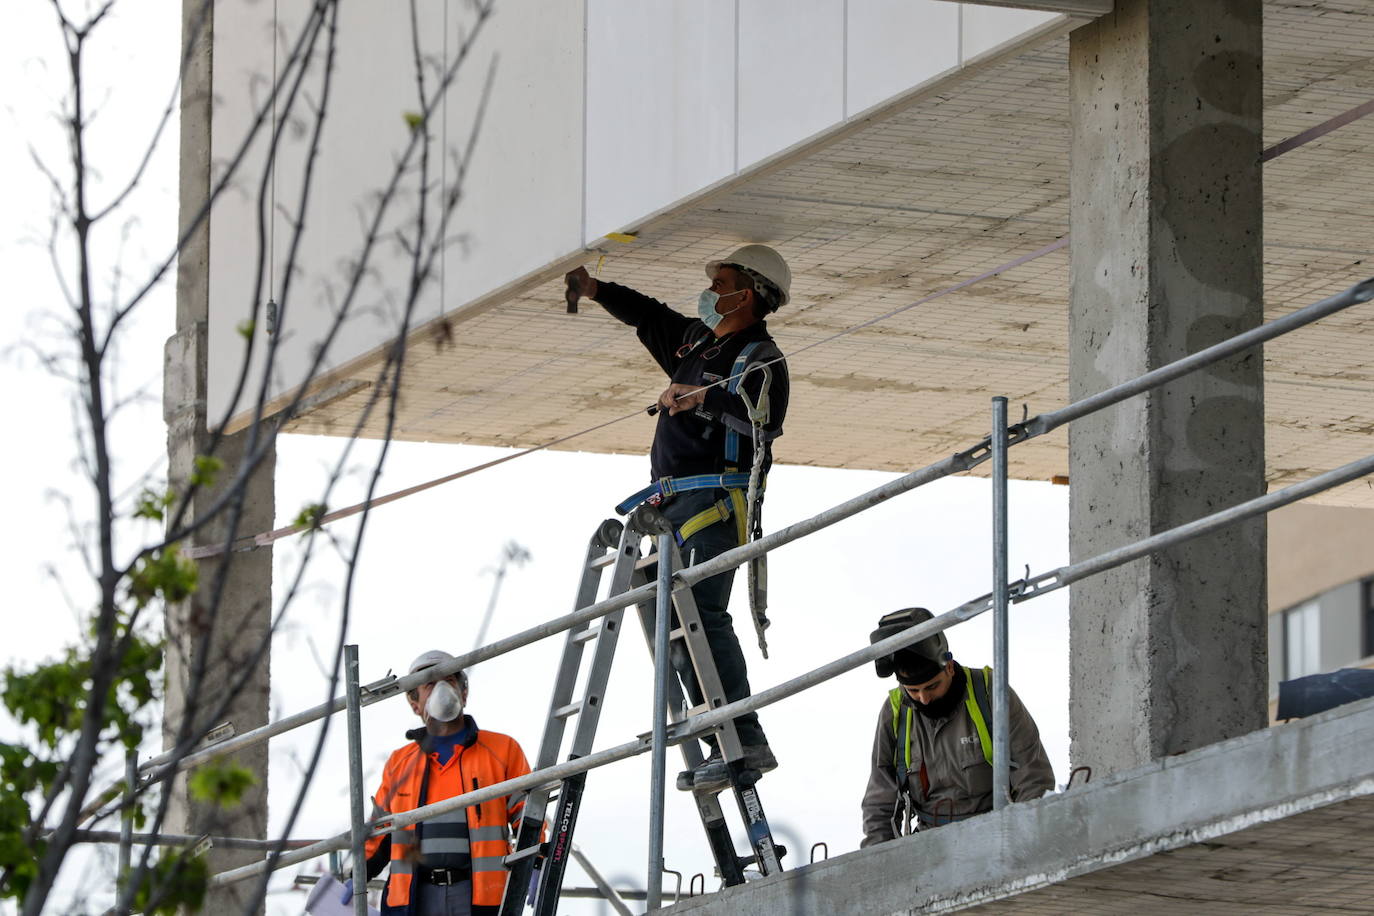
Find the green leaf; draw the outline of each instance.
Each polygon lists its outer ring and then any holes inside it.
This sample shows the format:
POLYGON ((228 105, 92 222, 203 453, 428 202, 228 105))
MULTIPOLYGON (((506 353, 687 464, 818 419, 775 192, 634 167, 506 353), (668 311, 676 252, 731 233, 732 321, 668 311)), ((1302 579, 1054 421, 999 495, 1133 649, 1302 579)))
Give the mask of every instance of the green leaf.
POLYGON ((195 562, 183 556, 177 544, 173 543, 151 555, 140 558, 129 577, 129 596, 141 607, 145 606, 156 597, 170 603, 182 602, 198 589, 198 568, 195 562))
POLYGON ((189 778, 188 787, 193 798, 225 808, 234 807, 241 801, 243 793, 258 782, 250 769, 231 761, 226 763, 209 764, 196 769, 189 778))
POLYGON ((413 131, 418 130, 424 123, 424 116, 420 113, 412 111, 403 112, 403 117, 409 128, 413 131))
POLYGON ((236 326, 237 333, 246 340, 251 340, 255 330, 255 322, 251 319, 245 319, 236 326))
POLYGON ((319 530, 322 526, 322 519, 327 513, 327 506, 322 503, 312 503, 304 506, 293 521, 293 526, 298 530, 305 530, 312 531, 319 530))
POLYGON ((172 505, 175 500, 175 494, 169 490, 159 494, 149 489, 144 489, 138 498, 133 515, 136 518, 144 518, 159 522, 164 521, 166 509, 172 505))
POLYGON ((211 455, 197 455, 193 461, 194 468, 189 478, 191 485, 208 487, 213 486, 218 473, 224 468, 224 462, 218 457, 211 455))

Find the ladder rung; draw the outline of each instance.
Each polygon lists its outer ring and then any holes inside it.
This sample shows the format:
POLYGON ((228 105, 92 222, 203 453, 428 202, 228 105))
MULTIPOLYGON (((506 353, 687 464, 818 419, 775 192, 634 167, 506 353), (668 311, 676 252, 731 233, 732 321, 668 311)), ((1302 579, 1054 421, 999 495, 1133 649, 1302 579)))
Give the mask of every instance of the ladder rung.
POLYGON ((600 634, 600 627, 590 627, 572 636, 571 641, 576 644, 589 642, 597 638, 600 634))
POLYGON ((559 719, 565 719, 581 711, 581 702, 575 702, 556 708, 552 714, 552 718, 559 719))
POLYGON ((518 850, 507 855, 504 860, 505 864, 508 866, 520 860, 540 853, 542 848, 541 844, 537 843, 523 849, 518 850))
POLYGON ((618 556, 617 552, 613 551, 604 555, 591 560, 588 565, 588 569, 603 569, 614 564, 618 556))
POLYGON ((685 638, 685 630, 680 627, 670 630, 669 635, 669 640, 671 641, 685 638))

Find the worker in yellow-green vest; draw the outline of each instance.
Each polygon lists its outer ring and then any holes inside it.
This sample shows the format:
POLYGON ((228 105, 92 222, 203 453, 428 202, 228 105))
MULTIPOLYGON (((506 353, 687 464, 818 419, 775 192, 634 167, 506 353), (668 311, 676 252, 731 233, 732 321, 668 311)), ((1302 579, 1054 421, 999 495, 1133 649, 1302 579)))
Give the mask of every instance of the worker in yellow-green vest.
MULTIPOLYGON (((941 632, 875 661, 879 677, 894 676, 899 684, 888 693, 880 708, 874 740, 870 775, 862 803, 864 848, 913 830, 923 830, 992 810, 992 669, 967 669, 955 661, 941 632)), ((1014 802, 1039 798, 1054 787, 1054 775, 1033 719, 1014 692, 1009 692, 1010 795, 1014 802)), ((872 644, 933 617, 925 608, 910 608, 883 616, 871 637, 872 644)))

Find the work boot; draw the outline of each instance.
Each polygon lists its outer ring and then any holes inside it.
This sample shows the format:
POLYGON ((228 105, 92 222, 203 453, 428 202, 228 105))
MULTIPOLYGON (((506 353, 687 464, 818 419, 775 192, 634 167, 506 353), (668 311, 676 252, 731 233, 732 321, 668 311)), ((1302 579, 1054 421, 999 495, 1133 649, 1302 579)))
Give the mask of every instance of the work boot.
MULTIPOLYGON (((694 769, 682 771, 677 778, 677 788, 683 791, 706 792, 716 792, 729 785, 729 768, 718 748, 712 750, 710 756, 694 769)), ((743 760, 746 768, 757 771, 760 775, 777 768, 777 760, 768 745, 745 746, 743 760)))

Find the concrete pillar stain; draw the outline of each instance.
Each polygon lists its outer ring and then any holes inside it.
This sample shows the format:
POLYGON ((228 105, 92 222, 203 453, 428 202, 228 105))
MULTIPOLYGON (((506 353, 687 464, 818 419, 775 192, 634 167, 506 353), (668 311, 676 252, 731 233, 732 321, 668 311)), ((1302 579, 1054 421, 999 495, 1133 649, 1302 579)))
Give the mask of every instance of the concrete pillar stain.
MULTIPOLYGON (((1262 235, 1260 169, 1261 45, 1259 0, 1119 0, 1113 13, 1072 33, 1069 59, 1072 112, 1070 390, 1075 400, 1217 342, 1262 321, 1259 241, 1262 235)), ((1264 525, 1261 521, 1204 538, 1075 585, 1071 597, 1071 757, 1099 772, 1112 772, 1263 726, 1265 720, 1264 525)), ((1075 561, 1181 524, 1264 492, 1262 362, 1251 356, 1233 359, 1075 424, 1070 431, 1071 554, 1075 561)))

